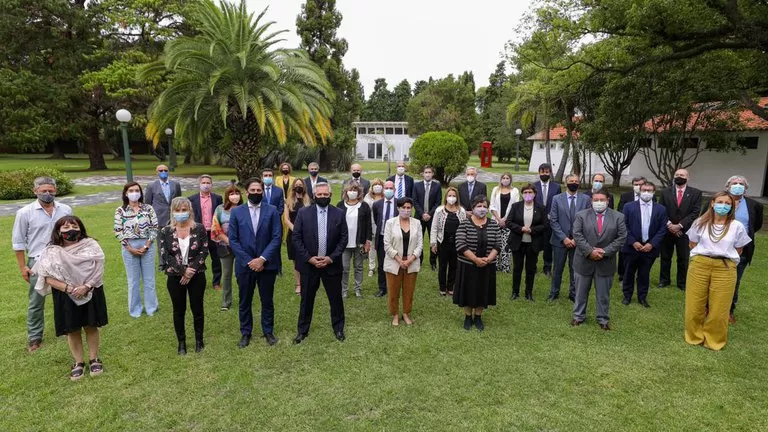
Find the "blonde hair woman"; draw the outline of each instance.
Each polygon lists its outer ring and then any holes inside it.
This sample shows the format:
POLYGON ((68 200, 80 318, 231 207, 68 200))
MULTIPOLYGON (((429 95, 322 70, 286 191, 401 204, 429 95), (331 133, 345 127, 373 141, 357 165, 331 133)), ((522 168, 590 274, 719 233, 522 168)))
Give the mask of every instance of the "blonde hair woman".
POLYGON ((430 234, 430 243, 431 251, 438 254, 438 273, 439 289, 441 297, 447 295, 452 296, 455 283, 455 277, 457 266, 457 254, 455 244, 455 237, 459 225, 467 219, 466 212, 459 204, 459 193, 456 187, 449 187, 446 191, 442 205, 436 209, 430 234))
POLYGON ((510 233, 510 230, 507 224, 507 219, 509 216, 512 205, 520 201, 520 193, 518 189, 512 186, 512 177, 510 173, 506 172, 500 176, 500 180, 498 185, 494 187, 491 193, 489 210, 495 220, 501 229, 502 241, 502 247, 497 262, 497 270, 507 273, 511 271, 511 260, 512 254, 507 249, 507 245, 510 233))
MULTIPOLYGON (((295 261, 295 253, 292 241, 292 235, 295 221, 299 210, 304 207, 308 207, 311 203, 310 198, 305 188, 304 180, 300 179, 294 179, 290 191, 289 198, 286 199, 283 217, 283 225, 287 228, 286 243, 287 255, 289 260, 295 261)), ((300 275, 294 263, 295 292, 298 296, 301 292, 301 283, 300 275)))
MULTIPOLYGON (((378 178, 374 178, 371 182, 368 194, 366 194, 363 200, 372 210, 374 202, 384 198, 383 192, 384 190, 384 183, 382 179, 378 178)), ((368 253, 369 269, 368 276, 372 277, 376 269, 376 254, 368 253)), ((371 219, 372 229, 374 233, 378 232, 373 216, 373 212, 371 212, 372 220, 371 219)), ((372 247, 375 251, 376 246, 375 241, 376 235, 372 241, 372 247)))

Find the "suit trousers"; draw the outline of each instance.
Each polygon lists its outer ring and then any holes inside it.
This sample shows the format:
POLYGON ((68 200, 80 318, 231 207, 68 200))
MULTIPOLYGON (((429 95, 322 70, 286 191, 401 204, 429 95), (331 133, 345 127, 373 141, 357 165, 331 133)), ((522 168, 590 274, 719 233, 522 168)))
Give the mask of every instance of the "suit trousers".
MULTIPOLYGON (((431 266, 436 266, 437 262, 437 254, 433 254, 428 248, 425 248, 424 253, 421 254, 419 258, 421 263, 423 263, 423 259, 429 250, 429 262, 431 266)), ((427 234, 431 233, 432 219, 431 219, 425 223, 422 219, 421 223, 423 238, 427 240, 427 234)))
POLYGON ((313 314, 315 298, 321 282, 323 283, 330 306, 331 323, 334 332, 344 331, 345 319, 343 300, 341 290, 341 273, 330 274, 324 269, 312 269, 301 273, 301 279, 302 287, 301 294, 300 311, 298 321, 298 334, 308 334, 311 324, 313 314))
POLYGON ((553 247, 549 241, 548 241, 551 237, 552 233, 551 228, 547 227, 543 234, 545 241, 543 249, 543 269, 544 273, 550 273, 552 269, 553 261, 553 247))
POLYGON ((736 264, 729 260, 720 258, 712 258, 704 256, 694 256, 691 260, 690 270, 687 277, 685 300, 685 339, 687 343, 694 345, 701 344, 705 347, 716 351, 721 349, 727 344, 728 330, 728 315, 734 292, 737 278, 736 264))
POLYGON ((660 250, 661 261, 660 272, 660 284, 667 284, 671 283, 671 274, 672 256, 676 251, 677 267, 676 279, 678 288, 685 289, 690 256, 689 241, 687 234, 680 237, 675 237, 668 235, 663 238, 660 250))
POLYGON ((622 284, 624 299, 631 300, 635 287, 635 282, 637 285, 637 298, 639 302, 645 301, 649 290, 650 282, 650 271, 656 259, 654 255, 646 253, 632 253, 628 254, 624 254, 624 272, 622 284))
POLYGON ((180 284, 181 278, 178 276, 168 275, 167 282, 167 287, 171 300, 173 312, 173 320, 175 331, 178 341, 186 341, 185 320, 187 301, 187 294, 189 297, 189 305, 192 312, 195 340, 203 341, 204 323, 204 293, 206 285, 206 279, 204 271, 195 274, 191 280, 185 285, 180 284))
POLYGON ((239 291, 239 312, 240 330, 242 335, 249 335, 252 333, 253 323, 252 304, 256 287, 258 285, 259 296, 261 303, 261 325, 263 334, 270 334, 274 332, 274 304, 273 300, 274 288, 277 275, 277 271, 271 270, 272 271, 265 270, 258 272, 252 271, 248 268, 248 272, 236 274, 239 291))
POLYGON ((737 279, 733 298, 730 310, 730 313, 733 314, 735 310, 737 302, 738 302, 740 283, 742 279, 745 270, 748 264, 747 264, 746 260, 742 259, 737 267, 737 279))
POLYGON ((400 292, 402 288, 403 308, 403 314, 407 315, 411 313, 418 272, 408 273, 406 269, 401 268, 397 274, 386 273, 388 289, 388 309, 391 316, 399 315, 400 292))
POLYGON ((342 295, 346 296, 348 292, 348 285, 350 269, 354 264, 354 270, 355 292, 360 292, 361 290, 363 279, 363 266, 365 258, 365 254, 362 253, 360 247, 353 247, 344 249, 342 257, 343 268, 342 281, 342 295))
POLYGON ((211 262, 211 269, 213 274, 213 278, 212 285, 216 286, 221 284, 222 271, 222 267, 219 255, 218 254, 218 243, 210 240, 211 236, 211 231, 206 231, 209 240, 208 243, 209 255, 211 262))
POLYGON ((384 246, 384 235, 377 235, 377 241, 376 246, 377 258, 378 270, 377 268, 378 276, 378 286, 380 291, 386 292, 387 289, 385 271, 384 273, 383 267, 385 255, 384 246))
MULTIPOLYGON (((27 323, 28 341, 42 340, 43 337, 45 312, 45 296, 41 295, 34 289, 38 279, 37 274, 32 274, 29 278, 28 296, 29 302, 28 301, 27 323)), ((27 261, 27 265, 30 269, 35 265, 36 259, 30 257, 27 261)))
POLYGON ((512 252, 513 262, 513 269, 512 288, 513 294, 519 294, 522 277, 523 269, 525 269, 525 293, 527 296, 532 294, 537 267, 538 253, 534 249, 531 243, 521 242, 519 249, 512 252))
POLYGON ((442 294, 454 290, 456 272, 458 264, 457 257, 457 253, 455 245, 455 242, 452 237, 451 239, 438 244, 439 263, 438 274, 439 289, 442 294))
POLYGON ((584 321, 586 318, 586 312, 589 294, 594 279, 596 290, 596 316, 598 324, 607 324, 609 320, 610 289, 613 282, 613 275, 609 276, 600 276, 595 273, 591 275, 582 275, 578 273, 574 273, 576 284, 576 292, 573 313, 573 319, 579 321, 584 321))
POLYGON ((569 281, 569 298, 573 298, 575 296, 576 288, 574 279, 573 264, 575 249, 568 249, 564 247, 552 246, 554 260, 552 270, 551 288, 550 295, 555 297, 559 296, 562 280, 563 273, 565 268, 566 258, 568 262, 570 280, 569 281))
POLYGON ((226 257, 219 257, 222 265, 222 277, 221 281, 222 291, 222 302, 221 307, 230 308, 232 304, 232 278, 235 258, 233 253, 228 256, 226 257))

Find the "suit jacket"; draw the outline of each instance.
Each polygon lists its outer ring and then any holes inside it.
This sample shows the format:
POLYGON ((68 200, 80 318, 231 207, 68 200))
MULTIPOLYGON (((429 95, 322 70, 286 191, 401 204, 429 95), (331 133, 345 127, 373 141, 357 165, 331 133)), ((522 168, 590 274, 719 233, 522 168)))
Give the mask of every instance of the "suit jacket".
MULTIPOLYGON (((370 186, 370 181, 366 179, 361 176, 358 180, 360 185, 363 189, 363 195, 364 195, 368 194, 370 186)), ((353 177, 348 179, 343 182, 343 188, 353 181, 356 181, 353 177)))
MULTIPOLYGON (((374 202, 372 209, 374 224, 377 228, 377 232, 373 234, 376 236, 381 235, 381 231, 385 224, 387 220, 382 220, 384 216, 385 207, 386 199, 381 199, 374 202)), ((391 210, 390 219, 394 217, 398 216, 398 210, 396 206, 396 199, 392 198, 392 206, 391 210)))
MULTIPOLYGON (((372 222, 373 220, 370 206, 361 200, 360 203, 361 204, 358 210, 356 241, 357 246, 365 244, 366 241, 372 241, 372 222)), ((340 201, 336 206, 344 212, 346 217, 347 208, 344 201, 340 201)))
MULTIPOLYGON (((148 184, 144 191, 144 202, 152 206, 158 218, 158 223, 160 227, 164 227, 170 223, 170 201, 166 199, 159 179, 148 184)), ((175 197, 180 197, 182 193, 180 185, 177 181, 172 180, 168 180, 171 194, 171 202, 175 197)))
POLYGON ((656 258, 659 254, 661 244, 667 231, 666 226, 668 219, 665 208, 661 205, 656 203, 652 203, 652 211, 648 233, 649 237, 648 242, 652 244, 653 248, 649 253, 642 253, 635 250, 633 246, 635 242, 642 242, 642 220, 641 203, 636 201, 631 201, 624 206, 625 223, 627 228, 627 237, 626 242, 621 251, 626 254, 646 254, 656 258))
MULTIPOLYGON (((296 258, 295 262, 299 272, 315 272, 320 271, 308 262, 311 258, 318 255, 319 244, 317 217, 317 205, 301 208, 295 220, 292 239, 296 258)), ((333 263, 321 270, 331 274, 341 274, 343 270, 342 255, 348 240, 348 230, 346 222, 345 212, 338 208, 328 205, 327 210, 327 220, 326 253, 333 263)))
MULTIPOLYGON (((407 256, 403 257, 403 235, 399 221, 399 217, 390 219, 386 222, 384 240, 384 245, 385 257, 383 265, 384 272, 397 275, 400 269, 399 265, 395 259, 395 255, 404 258, 413 255, 420 257, 423 250, 423 235, 420 220, 410 217, 409 240, 407 256)), ((408 266, 407 273, 418 273, 420 269, 420 260, 416 259, 408 266)))
MULTIPOLYGON (((413 190, 413 196, 416 218, 420 220, 424 213, 425 203, 425 184, 423 180, 415 183, 413 190)), ((430 204, 428 214, 433 217, 436 209, 441 205, 442 197, 442 192, 441 185, 437 180, 432 180, 430 185, 429 204, 430 204)))
POLYGON ((195 269, 197 273, 204 272, 206 268, 205 261, 209 252, 208 245, 209 237, 205 229, 202 224, 195 223, 190 230, 190 235, 189 248, 187 258, 188 264, 183 266, 183 260, 177 237, 175 228, 169 225, 161 229, 158 235, 158 246, 161 257, 160 269, 166 274, 176 276, 183 276, 187 266, 195 269))
POLYGON ((281 253, 282 226, 280 219, 280 215, 275 207, 263 201, 260 205, 259 221, 255 234, 253 228, 250 206, 246 204, 235 207, 231 210, 228 234, 231 248, 235 255, 235 268, 236 274, 246 274, 252 270, 248 267, 248 263, 255 258, 262 257, 266 260, 263 268, 268 271, 278 271, 282 268, 281 253))
MULTIPOLYGON (((304 180, 306 193, 307 193, 311 200, 314 201, 314 193, 310 177, 306 177, 304 180)), ((323 182, 328 182, 325 178, 318 175, 316 183, 323 182)))
MULTIPOLYGON (((572 238, 572 231, 573 221, 570 216, 568 198, 569 194, 567 193, 561 193, 555 196, 552 201, 552 206, 549 215, 550 226, 552 233, 550 240, 550 244, 556 247, 564 248, 563 240, 567 238, 572 238)), ((582 210, 591 208, 590 200, 584 194, 576 193, 575 212, 576 214, 582 210)))
MULTIPOLYGON (((199 193, 188 197, 192 205, 192 209, 194 213, 195 218, 195 222, 202 224, 202 218, 201 199, 199 193)), ((222 196, 211 192, 211 222, 216 209, 216 208, 223 203, 222 196)))
MULTIPOLYGON (((662 190, 659 203, 665 207, 669 220, 673 224, 681 224, 683 227, 683 233, 686 233, 691 227, 696 218, 700 215, 702 195, 700 190, 687 185, 679 208, 677 205, 677 195, 676 186, 673 187, 662 190)), ((667 236, 674 237, 668 231, 667 236)))
MULTIPOLYGON (((269 204, 274 206, 277 210, 279 215, 282 215, 283 213, 285 201, 284 192, 281 185, 277 186, 273 184, 270 188, 271 192, 270 200, 268 202, 269 204)), ((265 184, 264 189, 264 199, 266 200, 267 193, 266 192, 267 187, 265 184)))
POLYGON ((749 218, 749 226, 746 227, 749 235, 752 240, 749 244, 744 247, 741 257, 747 264, 750 264, 755 250, 755 233, 760 231, 762 228, 764 216, 763 205, 751 198, 743 197, 741 204, 745 204, 748 206, 749 218))
POLYGON ((471 203, 474 198, 480 195, 484 195, 489 199, 487 192, 487 188, 485 184, 476 180, 473 189, 471 196, 470 197, 468 184, 466 181, 460 184, 458 188, 459 194, 459 201, 461 206, 468 211, 472 211, 472 207, 471 203))
POLYGON ((612 209, 607 209, 604 213, 602 233, 598 235, 596 213, 590 208, 577 213, 573 226, 573 236, 577 246, 574 256, 574 272, 584 275, 611 276, 616 273, 616 260, 617 254, 626 241, 627 231, 623 214, 612 209), (596 261, 587 258, 594 248, 602 248, 605 252, 603 259, 596 261))
POLYGON ((550 180, 548 188, 548 193, 546 203, 543 200, 543 196, 542 181, 537 181, 533 184, 536 189, 535 201, 540 204, 545 205, 548 215, 551 209, 553 198, 557 195, 561 193, 561 185, 550 180))
MULTIPOLYGON (((631 202, 637 201, 634 191, 630 190, 621 194, 617 209, 617 211, 622 212, 625 205, 631 202)), ((651 202, 657 202, 655 194, 651 202)))
MULTIPOLYGON (((405 183, 404 186, 405 190, 404 191, 404 196, 408 197, 413 198, 414 179, 406 174, 404 174, 405 183)), ((397 188, 396 175, 388 177, 387 181, 392 181, 395 185, 395 197, 397 197, 397 188)))
MULTIPOLYGON (((506 219, 506 226, 510 229, 510 233, 507 245, 510 251, 517 251, 520 247, 523 235, 522 229, 525 225, 524 217, 525 201, 520 201, 513 204, 506 219)), ((545 206, 534 201, 534 208, 532 222, 530 226, 531 232, 531 246, 536 253, 542 250, 547 240, 544 236, 549 226, 549 220, 545 206)))
MULTIPOLYGON (((607 193, 608 197, 608 208, 613 209, 614 209, 614 195, 608 192, 603 189, 601 192, 607 193)), ((584 192, 584 193, 589 199, 591 202, 592 196, 592 190, 584 192)))

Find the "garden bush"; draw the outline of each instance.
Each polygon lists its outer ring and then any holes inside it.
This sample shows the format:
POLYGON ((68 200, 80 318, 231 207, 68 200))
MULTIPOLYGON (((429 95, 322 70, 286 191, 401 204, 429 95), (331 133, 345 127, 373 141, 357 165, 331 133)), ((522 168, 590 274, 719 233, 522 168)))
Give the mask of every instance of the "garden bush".
POLYGON ((0 172, 0 200, 11 200, 31 198, 35 198, 35 194, 33 193, 34 179, 38 177, 45 176, 51 177, 55 179, 57 184, 57 196, 63 196, 71 192, 73 188, 73 183, 68 177, 58 170, 46 168, 27 168, 18 170, 0 172))
POLYGON ((415 173, 420 172, 423 166, 430 165, 435 168, 435 178, 443 184, 448 185, 452 179, 463 171, 469 159, 468 149, 464 139, 455 134, 447 132, 427 132, 416 139, 410 149, 411 165, 411 172, 415 173))

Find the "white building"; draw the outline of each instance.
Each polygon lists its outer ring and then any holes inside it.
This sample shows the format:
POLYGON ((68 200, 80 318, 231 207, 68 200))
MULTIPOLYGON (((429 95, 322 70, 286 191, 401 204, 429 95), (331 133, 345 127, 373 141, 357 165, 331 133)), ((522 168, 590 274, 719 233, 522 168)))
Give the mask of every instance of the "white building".
POLYGON ((384 160, 388 154, 392 161, 407 160, 410 148, 415 139, 408 135, 408 122, 386 122, 373 121, 369 122, 353 122, 356 132, 356 152, 358 160, 384 160))

